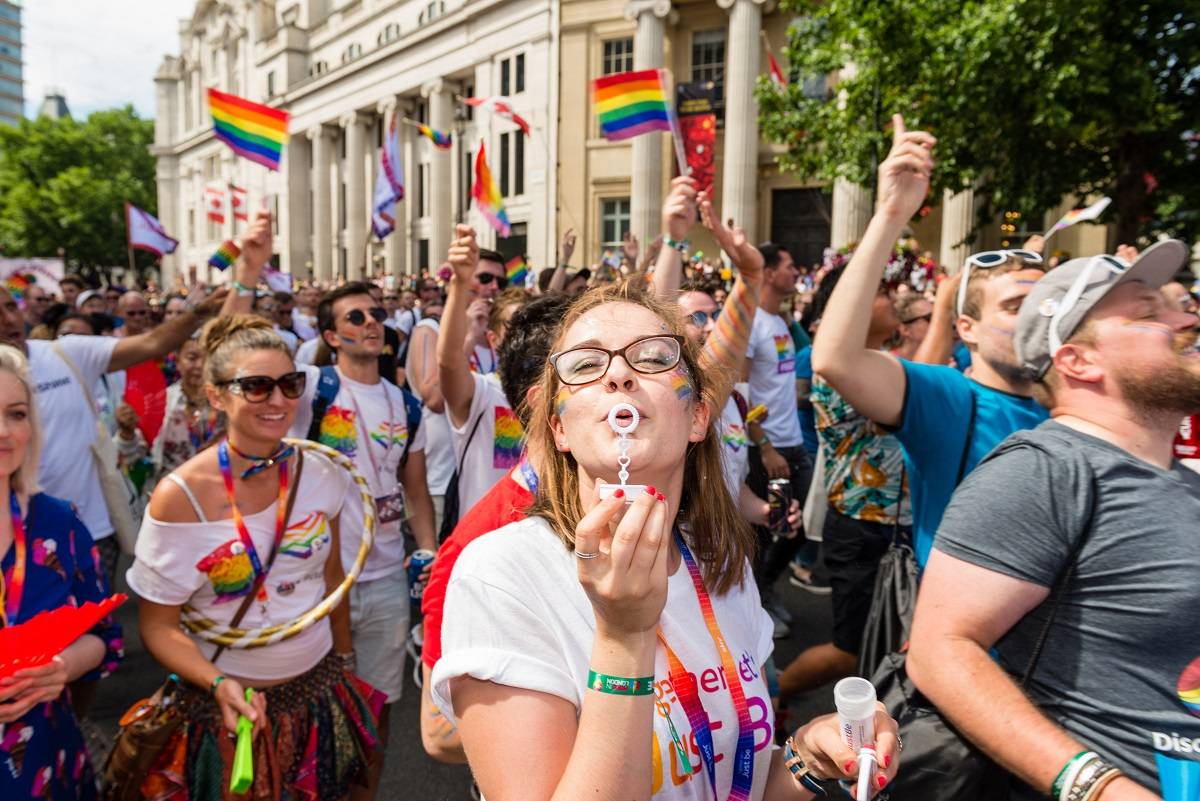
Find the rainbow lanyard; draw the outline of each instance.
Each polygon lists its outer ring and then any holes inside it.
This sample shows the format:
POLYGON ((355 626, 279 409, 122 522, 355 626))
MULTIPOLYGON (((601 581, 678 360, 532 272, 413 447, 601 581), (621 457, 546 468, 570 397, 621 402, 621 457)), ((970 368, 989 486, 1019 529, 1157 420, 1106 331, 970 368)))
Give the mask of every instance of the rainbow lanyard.
POLYGON ((523 454, 519 467, 530 494, 536 497, 539 484, 539 477, 529 461, 527 454, 523 454))
MULTIPOLYGON (((251 563, 257 581, 265 575, 255 546, 236 503, 227 440, 223 440, 218 447, 218 460, 232 512, 232 517, 241 542, 251 563)), ((274 549, 278 548, 284 533, 289 480, 288 475, 288 464, 285 457, 279 463, 279 494, 277 506, 276 526, 274 549)))
POLYGON ((198 408, 195 414, 187 414, 185 405, 185 419, 189 440, 196 452, 212 437, 216 427, 216 413, 210 410, 202 422, 200 418, 201 414, 198 408), (199 432, 194 428, 194 424, 199 426, 199 432))
MULTIPOLYGON (((748 706, 736 664, 724 640, 698 565, 676 528, 675 538, 693 583, 706 625, 719 654, 738 722, 738 733, 729 801, 743 801, 749 799, 753 784, 754 738, 748 706)), ((670 683, 686 714, 716 798, 715 751, 709 718, 700 699, 695 677, 687 671, 679 658, 670 647, 660 629, 657 637, 664 647, 668 661, 670 683)), ((686 768, 690 769, 690 762, 668 715, 667 719, 676 747, 680 749, 686 768)))
POLYGON ((2 569, 0 572, 0 598, 3 598, 3 626, 7 627, 14 624, 19 612, 25 583, 26 561, 26 540, 24 526, 16 493, 10 490, 10 504, 13 542, 15 551, 11 582, 5 582, 2 569))

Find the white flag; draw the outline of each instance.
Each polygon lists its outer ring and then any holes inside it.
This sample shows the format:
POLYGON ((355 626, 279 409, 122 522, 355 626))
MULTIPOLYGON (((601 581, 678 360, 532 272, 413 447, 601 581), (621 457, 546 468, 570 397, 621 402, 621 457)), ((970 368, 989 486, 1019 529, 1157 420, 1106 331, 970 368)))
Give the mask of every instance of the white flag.
POLYGON ((1047 232, 1047 236, 1058 231, 1071 226, 1079 222, 1095 220, 1101 215, 1111 202, 1111 198, 1104 197, 1086 208, 1070 210, 1047 232))
POLYGON ((376 237, 382 239, 395 230, 395 205, 404 198, 403 174, 397 126, 397 114, 394 113, 384 145, 380 153, 380 161, 375 182, 372 206, 372 228, 376 237))
POLYGON ((291 274, 276 270, 269 266, 263 269, 263 278, 268 287, 274 292, 292 292, 292 278, 291 274))
POLYGON ((126 201, 125 207, 127 226, 127 238, 129 247, 149 251, 160 257, 174 252, 178 244, 177 240, 168 235, 159 221, 153 216, 126 201))

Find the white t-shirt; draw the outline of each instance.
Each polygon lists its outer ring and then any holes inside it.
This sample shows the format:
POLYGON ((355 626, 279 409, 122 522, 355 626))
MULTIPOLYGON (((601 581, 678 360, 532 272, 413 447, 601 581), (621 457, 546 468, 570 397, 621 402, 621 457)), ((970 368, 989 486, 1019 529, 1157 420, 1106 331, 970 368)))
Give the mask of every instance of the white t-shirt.
MULTIPOLYGON (((444 412, 438 413, 432 411, 426 406, 423 412, 422 428, 426 429, 426 463, 427 481, 431 494, 438 496, 444 495, 455 468, 455 452, 448 418, 444 412)), ((421 318, 414 329, 423 327, 432 329, 436 334, 440 329, 440 322, 435 318, 421 318)), ((411 381, 415 395, 419 394, 411 381)))
POLYGON ((289 351, 294 357, 297 351, 300 341, 297 335, 289 331, 282 328, 277 323, 274 327, 275 332, 283 339, 289 351))
POLYGON ((415 308, 411 309, 398 309, 388 323, 407 336, 410 336, 415 325, 422 319, 420 309, 415 308))
POLYGON ((305 313, 298 307, 294 307, 292 311, 292 317, 293 323, 292 330, 303 340, 308 341, 318 337, 317 323, 317 319, 315 315, 309 315, 305 313))
POLYGON ((473 355, 469 360, 471 370, 476 373, 483 374, 494 374, 497 369, 498 359, 496 351, 486 346, 475 345, 473 355))
POLYGON ((318 348, 321 341, 319 338, 306 339, 296 350, 294 356, 294 360, 297 365, 310 365, 314 364, 318 348))
POLYGON ((472 372, 475 389, 469 413, 463 426, 457 427, 450 421, 455 458, 461 458, 459 465, 459 510, 461 515, 467 511, 520 461, 524 443, 524 432, 516 413, 511 408, 501 388, 497 374, 482 375, 472 372), (478 418, 479 424, 473 438, 469 437, 478 418))
POLYGON ((754 318, 747 356, 750 362, 748 402, 752 408, 759 404, 765 404, 768 412, 767 419, 762 422, 762 428, 772 444, 778 447, 801 446, 803 440, 797 412, 795 381, 795 348, 787 323, 780 315, 759 312, 754 318))
POLYGON ((71 359, 95 396, 95 389, 106 372, 114 350, 120 341, 113 337, 69 335, 55 341, 27 340, 31 379, 34 387, 38 412, 44 432, 38 478, 39 483, 46 493, 75 504, 94 541, 109 537, 113 531, 90 446, 95 439, 98 410, 92 407, 70 368, 54 350, 55 343, 71 359))
MULTIPOLYGON (((741 488, 749 472, 748 457, 749 440, 737 402, 731 394, 726 403, 718 423, 722 446, 722 460, 725 482, 735 503, 739 497, 741 488)), ((746 390, 745 384, 739 384, 736 389, 744 394, 746 390)))
MULTIPOLYGON (((395 493, 401 485, 398 472, 407 443, 409 453, 423 451, 426 445, 424 426, 419 426, 410 444, 406 410, 402 391, 387 379, 370 385, 351 380, 339 372, 339 392, 323 415, 317 441, 350 457, 366 480, 374 497, 378 499, 395 493)), ((373 548, 359 578, 366 581, 393 575, 403 566, 405 547, 400 520, 378 524, 373 548)), ((350 491, 347 500, 347 514, 340 532, 343 564, 347 571, 354 564, 361 542, 361 499, 356 491, 350 491)), ((319 384, 320 367, 304 366, 308 381, 291 430, 291 436, 303 439, 307 434, 312 420, 312 404, 319 384)))
MULTIPOLYGON (((253 581, 253 571, 232 520, 167 524, 145 515, 135 549, 135 562, 126 575, 127 583, 140 598, 168 606, 189 604, 205 616, 228 626, 253 581)), ((293 508, 279 551, 264 583, 267 600, 251 602, 239 628, 251 629, 287 623, 317 605, 326 594, 324 572, 332 537, 328 521, 338 518, 351 491, 349 474, 319 454, 306 452, 293 508)), ((219 669, 232 675, 261 680, 296 677, 316 665, 333 647, 328 617, 294 637, 265 647, 250 649, 229 648, 221 655, 219 669)), ((265 509, 242 517, 264 567, 274 541, 277 509, 274 499, 265 509)), ((206 657, 211 658, 217 647, 192 636, 206 657)), ((343 516, 340 531, 345 533, 350 513, 343 516)))
MULTIPOLYGON (((452 679, 462 676, 555 695, 582 708, 595 631, 594 611, 579 582, 576 560, 542 518, 527 518, 469 543, 456 563, 447 589, 442 632, 442 654, 432 674, 433 702, 448 716, 456 719, 450 688, 452 679)), ((717 799, 729 794, 738 726, 720 658, 700 610, 697 595, 685 565, 669 577, 667 602, 661 618, 662 633, 688 672, 696 676, 702 704, 710 720, 716 754, 717 799)), ((745 582, 727 595, 711 597, 717 622, 738 668, 754 731, 755 753, 752 798, 762 798, 773 747, 773 711, 761 667, 772 652, 772 624, 761 606, 759 595, 747 564, 745 582)), ((653 798, 657 801, 712 801, 712 791, 700 755, 692 748, 692 775, 684 774, 664 714, 668 714, 681 738, 691 742, 689 721, 671 687, 665 650, 659 645, 655 662, 655 689, 653 798)))

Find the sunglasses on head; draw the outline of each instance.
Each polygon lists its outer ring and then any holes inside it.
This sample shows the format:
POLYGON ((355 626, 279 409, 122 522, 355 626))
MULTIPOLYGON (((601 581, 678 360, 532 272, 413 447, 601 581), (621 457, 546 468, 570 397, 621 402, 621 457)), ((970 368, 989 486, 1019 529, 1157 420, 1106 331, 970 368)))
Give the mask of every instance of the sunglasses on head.
POLYGON ((475 277, 480 284, 485 286, 491 284, 494 280, 502 291, 504 289, 508 286, 508 281, 507 277, 497 275, 490 273, 481 273, 475 277))
POLYGON ((367 320, 367 314, 378 323, 383 323, 387 318, 387 311, 380 307, 372 307, 366 314, 360 309, 354 309, 346 313, 343 319, 352 325, 357 326, 361 326, 365 324, 367 320))
POLYGON ((958 289, 956 301, 956 312, 961 315, 965 301, 967 288, 972 268, 989 269, 1008 262, 1010 258, 1016 258, 1026 264, 1040 265, 1044 262, 1041 255, 1033 251, 1022 249, 1006 249, 1002 250, 979 252, 968 257, 964 266, 964 271, 958 289))
POLYGON ((1108 271, 1108 276, 1101 275, 1097 280, 1113 281, 1114 277, 1119 278, 1132 266, 1129 262, 1117 257, 1105 254, 1099 254, 1091 259, 1056 305, 1049 325, 1047 339, 1052 358, 1063 345, 1063 337, 1059 332, 1063 322, 1076 306, 1092 281, 1097 269, 1108 271))
POLYGON ((915 316, 906 320, 901 320, 901 324, 910 325, 920 321, 930 322, 932 318, 932 312, 922 315, 915 316))
POLYGON ((722 309, 718 308, 710 313, 705 311, 695 311, 688 315, 688 318, 692 324, 699 328, 704 328, 710 320, 715 323, 720 315, 722 309))
POLYGON ((277 385, 285 398, 294 400, 302 395, 306 387, 306 373, 296 370, 276 378, 265 376, 251 376, 233 379, 217 383, 217 387, 227 387, 232 394, 239 395, 251 403, 262 403, 270 397, 277 385))

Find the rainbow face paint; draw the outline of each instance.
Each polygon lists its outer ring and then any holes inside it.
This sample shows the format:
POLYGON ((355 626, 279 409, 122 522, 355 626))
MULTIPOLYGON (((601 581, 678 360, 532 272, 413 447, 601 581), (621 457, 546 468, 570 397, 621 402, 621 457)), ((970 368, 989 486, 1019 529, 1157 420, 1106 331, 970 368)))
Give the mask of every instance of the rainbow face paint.
POLYGON ((1164 336, 1172 340, 1174 339, 1174 334, 1168 325, 1163 324, 1140 322, 1128 322, 1123 324, 1126 328, 1156 333, 1164 336))
POLYGON ((561 419, 565 415, 567 402, 571 396, 569 389, 565 386, 560 389, 555 398, 555 415, 561 419))
POLYGON ((339 335, 339 339, 343 345, 356 345, 356 340, 350 337, 343 335, 339 335))
POLYGON ((686 370, 678 368, 671 374, 671 387, 677 398, 682 401, 690 403, 693 395, 693 390, 690 378, 686 370))

